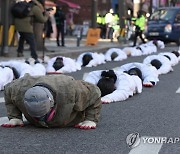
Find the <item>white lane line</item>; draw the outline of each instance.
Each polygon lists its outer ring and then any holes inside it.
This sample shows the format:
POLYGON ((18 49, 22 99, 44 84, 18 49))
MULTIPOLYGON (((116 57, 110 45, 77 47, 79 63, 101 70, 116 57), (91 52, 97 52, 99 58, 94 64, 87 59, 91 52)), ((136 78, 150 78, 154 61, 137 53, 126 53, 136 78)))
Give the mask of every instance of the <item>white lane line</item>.
POLYGON ((0 125, 1 125, 8 122, 9 121, 8 117, 1 117, 0 120, 0 125))
POLYGON ((176 92, 176 93, 180 93, 180 87, 179 87, 176 92))
POLYGON ((89 72, 87 72, 83 74, 83 78, 84 80, 87 76, 89 72))
MULTIPOLYGON (((145 137, 144 135, 142 138, 141 136, 141 140, 140 144, 136 147, 132 149, 131 150, 129 153, 130 154, 158 154, 163 144, 162 143, 158 143, 157 145, 157 143, 153 143, 151 144, 146 142, 145 144, 143 140, 145 137)), ((146 138, 150 138, 151 137, 146 137, 146 138)))
POLYGON ((0 103, 4 103, 5 102, 4 97, 0 97, 0 103))

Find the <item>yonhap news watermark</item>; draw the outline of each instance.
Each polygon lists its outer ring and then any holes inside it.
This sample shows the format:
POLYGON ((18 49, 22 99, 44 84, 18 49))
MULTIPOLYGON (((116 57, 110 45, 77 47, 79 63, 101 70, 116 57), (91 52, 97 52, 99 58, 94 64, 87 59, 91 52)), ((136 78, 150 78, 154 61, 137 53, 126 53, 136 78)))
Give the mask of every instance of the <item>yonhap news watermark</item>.
POLYGON ((141 137, 139 133, 135 132, 137 133, 132 133, 127 136, 126 141, 127 145, 131 148, 137 147, 140 143, 145 144, 173 144, 180 143, 180 137, 153 137, 143 136, 141 137))

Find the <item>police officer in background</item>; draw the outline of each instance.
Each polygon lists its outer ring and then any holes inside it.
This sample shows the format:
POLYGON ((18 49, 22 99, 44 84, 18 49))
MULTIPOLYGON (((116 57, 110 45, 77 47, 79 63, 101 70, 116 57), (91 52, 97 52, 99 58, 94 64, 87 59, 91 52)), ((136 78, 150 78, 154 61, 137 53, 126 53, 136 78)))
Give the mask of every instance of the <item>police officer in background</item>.
POLYGON ((61 7, 57 6, 56 7, 56 13, 54 15, 56 22, 57 34, 56 38, 57 44, 57 46, 60 46, 59 39, 59 35, 61 35, 61 46, 65 47, 63 46, 65 46, 64 37, 65 33, 64 35, 64 23, 66 19, 65 14, 62 9, 61 7))
POLYGON ((138 14, 137 18, 133 18, 131 19, 135 21, 136 30, 135 28, 135 34, 133 46, 136 46, 137 39, 138 35, 144 44, 145 42, 145 41, 142 35, 145 28, 146 19, 144 15, 143 16, 143 11, 140 10, 138 13, 138 14))

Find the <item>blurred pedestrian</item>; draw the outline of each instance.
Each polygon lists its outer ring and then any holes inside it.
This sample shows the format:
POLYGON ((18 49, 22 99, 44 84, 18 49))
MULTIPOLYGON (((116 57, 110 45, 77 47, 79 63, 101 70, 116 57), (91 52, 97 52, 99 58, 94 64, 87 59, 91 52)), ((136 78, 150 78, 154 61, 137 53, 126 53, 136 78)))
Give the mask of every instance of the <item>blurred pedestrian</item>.
POLYGON ((112 25, 113 27, 113 18, 114 20, 113 13, 114 13, 113 9, 110 9, 108 13, 107 12, 105 16, 106 30, 106 39, 112 39, 113 31, 114 31, 112 25))
POLYGON ((46 33, 46 38, 50 38, 51 37, 51 33, 53 33, 52 22, 51 23, 51 18, 49 17, 45 25, 46 33))
POLYGON ((17 56, 19 57, 23 57, 24 43, 25 41, 29 44, 31 52, 31 57, 38 61, 38 56, 36 52, 36 43, 34 34, 33 29, 33 20, 35 20, 38 22, 44 23, 47 21, 48 17, 48 13, 44 13, 44 9, 41 3, 40 3, 36 0, 24 0, 26 1, 31 5, 31 9, 27 16, 23 18, 15 18, 15 25, 16 29, 19 33, 20 35, 17 52, 17 56))
POLYGON ((135 27, 135 33, 133 46, 136 46, 136 44, 138 36, 139 36, 142 42, 145 43, 145 41, 143 37, 143 32, 145 28, 145 26, 146 20, 144 14, 143 16, 143 11, 139 10, 141 11, 138 11, 138 13, 137 18, 133 18, 131 19, 135 21, 135 25, 136 29, 135 27))
POLYGON ((63 46, 64 48, 65 44, 64 38, 65 32, 64 32, 65 30, 64 29, 66 17, 65 18, 65 14, 64 12, 60 6, 56 6, 56 13, 54 15, 56 23, 57 33, 56 39, 57 43, 57 46, 60 46, 59 37, 60 34, 61 36, 61 46, 63 46))
POLYGON ((53 75, 34 77, 26 75, 22 78, 18 79, 11 83, 5 86, 4 95, 5 101, 9 122, 5 123, 0 126, 7 127, 24 126, 22 118, 22 113, 28 121, 32 124, 38 127, 46 127, 44 128, 59 127, 74 126, 81 129, 95 129, 97 124, 99 120, 101 105, 100 97, 101 93, 98 87, 94 85, 80 80, 76 80, 72 77, 63 75, 53 75))

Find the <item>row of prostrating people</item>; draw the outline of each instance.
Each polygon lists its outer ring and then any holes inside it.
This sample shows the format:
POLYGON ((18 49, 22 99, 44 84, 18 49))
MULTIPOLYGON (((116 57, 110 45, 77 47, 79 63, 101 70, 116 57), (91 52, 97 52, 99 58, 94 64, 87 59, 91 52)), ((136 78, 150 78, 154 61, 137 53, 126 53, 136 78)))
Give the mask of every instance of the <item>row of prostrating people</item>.
POLYGON ((143 86, 146 87, 152 87, 158 83, 159 79, 159 75, 164 74, 166 74, 173 71, 172 65, 173 66, 177 65, 180 59, 179 52, 177 51, 173 51, 171 52, 163 52, 156 55, 152 55, 148 56, 144 59, 142 63, 136 62, 128 63, 118 67, 114 68, 111 70, 99 70, 93 71, 84 76, 84 80, 88 82, 92 83, 96 85, 100 88, 101 92, 101 101, 105 104, 119 101, 123 101, 127 99, 137 93, 141 93, 142 91, 143 86))
MULTIPOLYGON (((105 53, 105 55, 96 53, 88 52, 80 54, 76 61, 70 58, 66 57, 58 56, 48 60, 48 63, 47 67, 46 67, 40 63, 36 63, 35 65, 33 59, 30 59, 30 61, 24 61, 26 62, 12 60, 12 61, 1 62, 0 65, 4 67, 3 69, 1 66, 1 77, 0 90, 3 90, 4 85, 5 85, 10 82, 15 78, 23 77, 25 75, 24 74, 28 73, 33 76, 38 75, 44 75, 47 73, 67 73, 74 72, 81 69, 81 66, 92 67, 92 66, 96 66, 100 64, 105 63, 105 61, 110 61, 109 57, 113 57, 112 58, 111 60, 115 60, 116 61, 126 59, 127 57, 126 53, 125 53, 120 49, 116 48, 112 48, 105 53), (8 66, 8 68, 6 67, 4 66, 8 66)), ((159 42, 162 44, 160 41, 159 42)))

